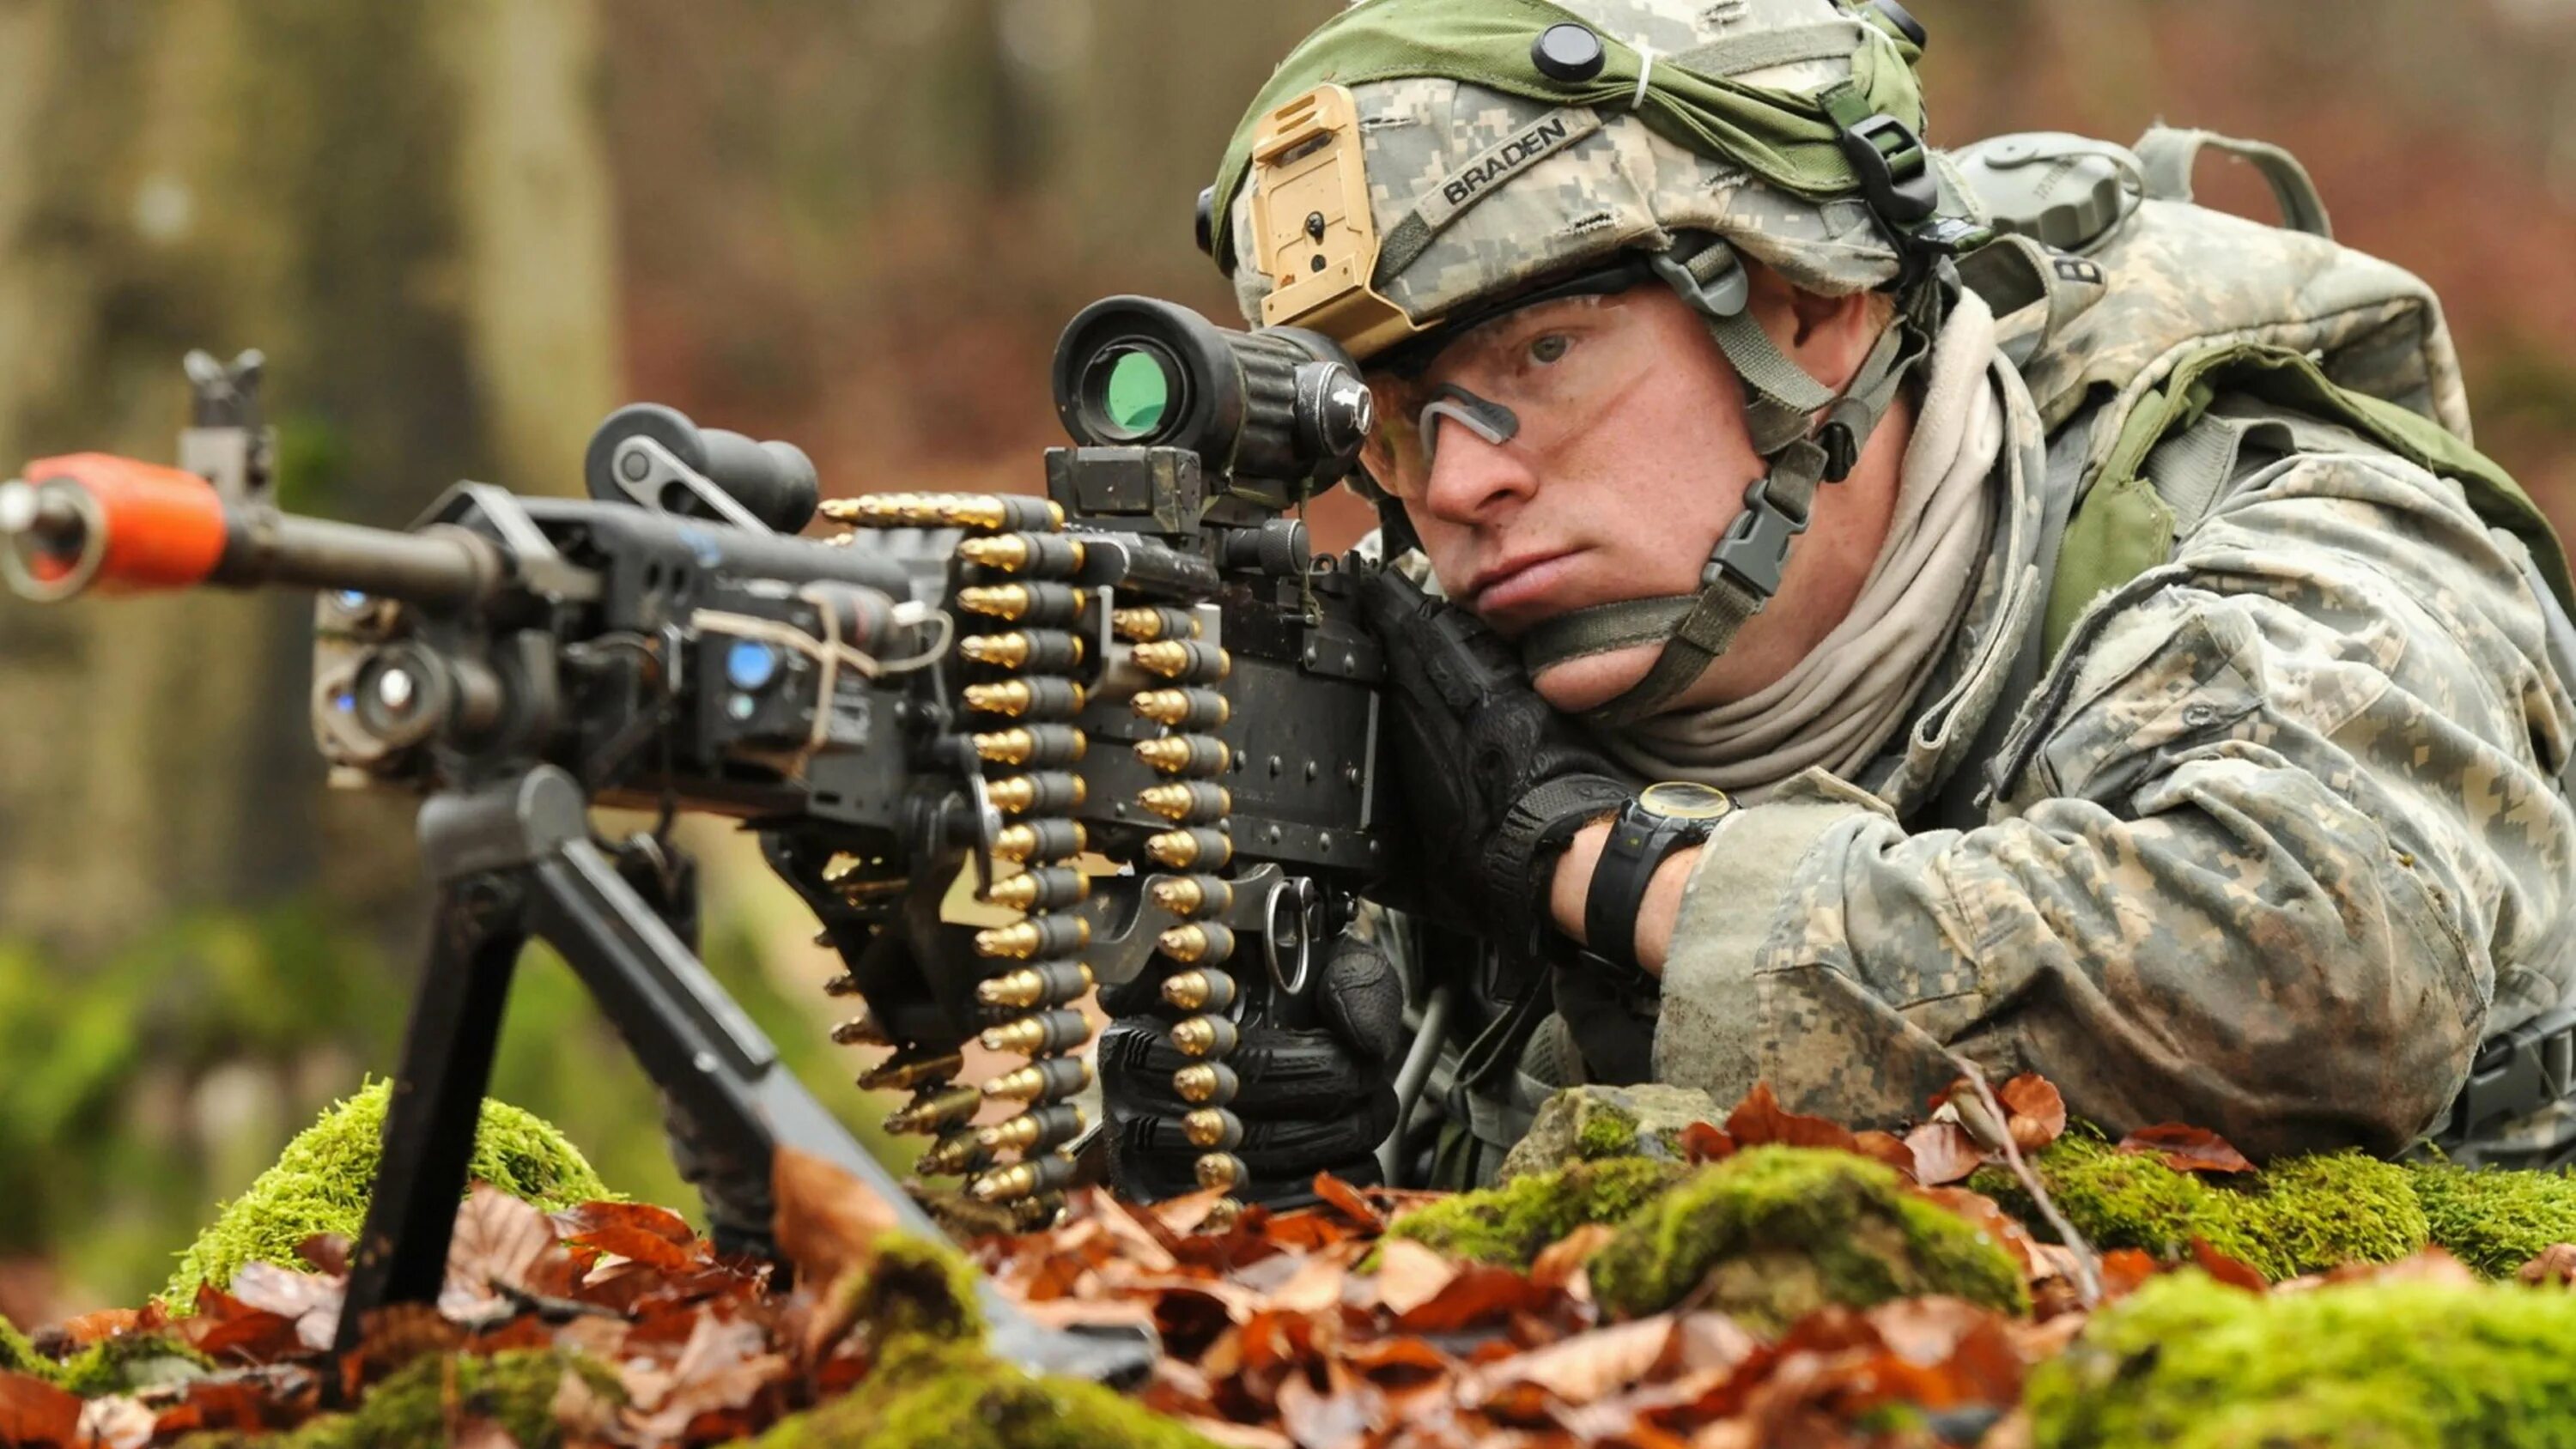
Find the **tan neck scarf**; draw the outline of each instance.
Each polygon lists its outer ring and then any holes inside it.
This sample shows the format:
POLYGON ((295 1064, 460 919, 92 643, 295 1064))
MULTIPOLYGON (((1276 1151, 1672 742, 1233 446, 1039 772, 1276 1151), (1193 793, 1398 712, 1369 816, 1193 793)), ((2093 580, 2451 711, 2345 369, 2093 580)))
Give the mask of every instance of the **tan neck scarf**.
POLYGON ((1964 294, 1931 352, 1926 390, 1904 458, 1896 503, 1886 541, 1845 620, 1783 678, 1739 702, 1648 719, 1604 739, 1614 756, 1651 779, 1699 781, 1753 801, 1804 769, 1820 765, 1848 778, 1875 757, 1898 729, 1930 674, 1974 586, 1979 561, 1989 547, 1997 501, 1989 482, 2005 432, 2003 405, 1990 379, 1996 326, 1988 306, 1973 293, 1964 294))

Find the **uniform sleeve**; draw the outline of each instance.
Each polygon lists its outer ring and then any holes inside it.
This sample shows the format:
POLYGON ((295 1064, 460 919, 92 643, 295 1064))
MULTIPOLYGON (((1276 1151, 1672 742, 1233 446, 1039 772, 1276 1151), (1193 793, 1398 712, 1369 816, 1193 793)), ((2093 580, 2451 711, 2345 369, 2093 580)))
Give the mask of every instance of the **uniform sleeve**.
POLYGON ((1945 1048, 2000 1074, 2036 1069, 2057 1082, 2078 1114, 2117 1131, 2166 1120, 2205 1124, 2259 1154, 2353 1145, 2394 1152, 2426 1128, 2456 1092, 2482 1034, 2557 1001, 2568 984, 2571 815, 2547 774, 2567 749, 2570 703, 2543 664, 2542 615, 2514 559, 2475 520, 2455 487, 2387 457, 2339 454, 2294 457, 2255 477, 2194 533, 2171 564, 2095 606, 2004 751, 2020 768, 1984 827, 1909 834, 1867 793, 1814 774, 1721 827, 1696 868, 1674 939, 1656 1031, 1656 1076, 1728 1099, 1764 1079, 1794 1108, 1870 1124, 1911 1119, 1956 1074, 1945 1048))

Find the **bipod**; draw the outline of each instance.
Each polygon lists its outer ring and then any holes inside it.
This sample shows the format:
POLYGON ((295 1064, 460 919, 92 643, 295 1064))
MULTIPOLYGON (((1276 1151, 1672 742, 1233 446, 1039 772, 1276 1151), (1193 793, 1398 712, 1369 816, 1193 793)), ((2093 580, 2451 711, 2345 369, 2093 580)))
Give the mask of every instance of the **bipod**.
MULTIPOLYGON (((585 797, 569 773, 542 764, 479 789, 443 791, 425 801, 418 820, 425 861, 437 890, 432 940, 392 1090, 375 1188, 353 1258, 335 1347, 345 1353, 359 1346, 365 1314, 393 1303, 438 1301, 516 959, 529 939, 545 940, 565 958, 649 1076, 702 1137, 766 1180, 771 1158, 782 1145, 831 1161, 879 1195, 904 1230, 938 1242, 940 1227, 780 1063, 774 1046, 707 970, 680 932, 694 933, 694 891, 685 862, 660 861, 656 906, 591 838, 585 797)), ((993 1353, 1030 1370, 1122 1384, 1143 1377, 1159 1347, 1147 1331, 1042 1328, 984 1279, 978 1292, 993 1353)))

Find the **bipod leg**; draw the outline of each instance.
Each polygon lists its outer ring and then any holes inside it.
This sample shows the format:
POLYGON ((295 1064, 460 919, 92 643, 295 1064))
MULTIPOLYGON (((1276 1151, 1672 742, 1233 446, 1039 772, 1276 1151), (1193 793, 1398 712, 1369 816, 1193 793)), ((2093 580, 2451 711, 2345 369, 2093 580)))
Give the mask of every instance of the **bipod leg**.
POLYGON ((526 939, 524 881, 511 871, 491 871, 445 880, 439 888, 430 949, 406 1033, 403 1059, 391 1088, 378 1169, 365 1223, 355 1247, 334 1347, 343 1354, 358 1347, 366 1313, 395 1302, 435 1303, 443 1286, 451 1236, 469 1166, 515 963, 526 939))

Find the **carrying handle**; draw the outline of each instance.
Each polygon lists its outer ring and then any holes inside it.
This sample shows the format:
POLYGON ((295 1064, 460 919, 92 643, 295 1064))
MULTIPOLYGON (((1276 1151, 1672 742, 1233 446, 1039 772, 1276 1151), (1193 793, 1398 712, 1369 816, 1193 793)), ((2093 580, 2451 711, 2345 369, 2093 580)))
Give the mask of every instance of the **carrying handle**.
POLYGON ((2284 227, 2331 240, 2331 222, 2315 184, 2304 166, 2286 149, 2267 143, 2235 138, 2204 130, 2171 128, 2159 125, 2150 128, 2133 149, 2144 167, 2148 197, 2186 203, 2194 198, 2193 175, 2203 149, 2214 149, 2254 166, 2269 184, 2282 211, 2284 227))

